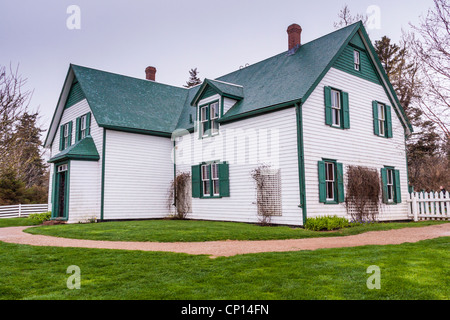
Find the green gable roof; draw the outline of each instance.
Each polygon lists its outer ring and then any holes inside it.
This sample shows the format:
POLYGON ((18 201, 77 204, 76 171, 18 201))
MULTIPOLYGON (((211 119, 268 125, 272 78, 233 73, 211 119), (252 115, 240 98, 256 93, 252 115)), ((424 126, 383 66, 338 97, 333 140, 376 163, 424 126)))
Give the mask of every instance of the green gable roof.
POLYGON ((75 65, 71 65, 76 78, 79 82, 95 118, 99 126, 114 129, 137 130, 152 133, 169 133, 175 130, 177 124, 188 93, 187 89, 167 85, 143 79, 139 79, 93 69, 75 65))
POLYGON ((85 138, 72 145, 53 157, 47 162, 52 163, 70 159, 73 160, 96 161, 100 160, 100 157, 92 137, 89 136, 85 138))
POLYGON ((216 94, 221 94, 219 95, 239 100, 244 97, 244 89, 242 86, 217 80, 205 79, 203 83, 192 100, 190 105, 196 105, 198 101, 209 96, 216 94))

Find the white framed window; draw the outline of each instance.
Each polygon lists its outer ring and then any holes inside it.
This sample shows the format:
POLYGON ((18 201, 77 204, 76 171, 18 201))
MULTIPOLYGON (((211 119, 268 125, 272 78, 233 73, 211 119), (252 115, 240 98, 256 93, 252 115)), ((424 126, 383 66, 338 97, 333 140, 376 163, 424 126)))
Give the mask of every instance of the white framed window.
POLYGON ((360 52, 356 50, 354 50, 354 68, 356 71, 360 71, 360 52))
POLYGON ((385 106, 382 104, 378 103, 378 117, 379 135, 381 136, 385 136, 386 120, 385 110, 385 106))
POLYGON ((212 185, 213 196, 218 196, 220 195, 219 184, 219 167, 217 163, 213 163, 212 165, 211 163, 211 169, 212 175, 211 174, 212 185))
POLYGON ((210 170, 211 166, 208 164, 201 166, 201 174, 202 184, 203 196, 210 196, 210 170))
POLYGON ((326 194, 326 200, 329 201, 334 201, 335 199, 335 164, 332 162, 325 162, 325 174, 326 194))
POLYGON ((392 169, 388 169, 387 171, 386 169, 387 177, 387 184, 386 182, 387 190, 387 198, 388 202, 393 202, 394 200, 394 180, 393 171, 392 169))
POLYGON ((81 118, 80 123, 80 139, 82 139, 86 137, 87 129, 87 115, 83 115, 81 118))
POLYGON ((208 106, 205 106, 200 109, 201 133, 202 137, 208 136, 208 130, 207 126, 209 121, 208 116, 208 106))
POLYGON ((215 135, 219 133, 219 125, 216 120, 219 118, 219 103, 217 102, 210 104, 210 111, 211 129, 211 135, 215 135))
POLYGON ((331 90, 332 114, 332 125, 335 126, 340 126, 341 116, 341 101, 340 92, 336 90, 331 90))
POLYGON ((58 166, 57 170, 58 174, 59 172, 63 172, 68 170, 68 166, 67 164, 63 164, 63 165, 58 166))

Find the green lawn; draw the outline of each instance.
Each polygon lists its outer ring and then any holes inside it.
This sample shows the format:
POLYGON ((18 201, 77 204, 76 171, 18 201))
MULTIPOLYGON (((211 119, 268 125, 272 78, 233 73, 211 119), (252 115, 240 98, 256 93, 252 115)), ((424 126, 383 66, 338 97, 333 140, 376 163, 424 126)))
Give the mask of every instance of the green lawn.
POLYGON ((369 231, 387 230, 408 227, 419 227, 446 222, 431 221, 400 223, 381 223, 369 224, 348 228, 333 232, 324 232, 310 231, 300 228, 293 228, 284 226, 264 227, 253 224, 226 222, 183 220, 146 220, 140 221, 105 222, 101 223, 44 226, 27 229, 26 233, 39 234, 79 239, 122 241, 149 241, 166 242, 189 241, 240 240, 261 240, 340 236, 357 234, 369 231))
POLYGON ((4 218, 0 219, 0 228, 5 227, 24 226, 28 226, 37 225, 38 223, 30 219, 26 218, 4 218))
POLYGON ((189 300, 193 299, 262 300, 358 299, 409 300, 449 299, 450 273, 448 266, 450 237, 399 245, 373 246, 279 253, 250 254, 212 259, 206 256, 200 256, 172 253, 70 248, 37 247, 0 243, 0 299, 162 299, 189 300), (69 290, 66 285, 69 275, 65 272, 70 265, 79 266, 81 271, 81 290, 69 290), (366 283, 369 276, 366 271, 372 264, 380 267, 381 289, 368 289, 366 283))

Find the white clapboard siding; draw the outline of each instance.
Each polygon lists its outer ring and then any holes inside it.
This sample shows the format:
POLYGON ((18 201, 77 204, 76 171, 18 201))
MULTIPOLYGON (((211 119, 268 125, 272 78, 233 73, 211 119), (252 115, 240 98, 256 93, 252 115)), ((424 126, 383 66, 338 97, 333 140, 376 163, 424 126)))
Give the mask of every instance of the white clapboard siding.
POLYGON ((409 218, 413 218, 415 221, 424 220, 450 220, 450 192, 432 192, 428 193, 422 192, 414 192, 409 194, 407 200, 409 204, 408 213, 409 218))
MULTIPOLYGON (((71 161, 70 180, 70 187, 69 204, 72 204, 69 208, 69 222, 77 222, 75 219, 84 215, 77 209, 77 205, 81 205, 83 208, 90 207, 85 214, 90 216, 94 215, 100 219, 100 212, 98 203, 100 195, 101 181, 101 174, 103 138, 103 128, 99 127, 92 112, 91 119, 90 134, 93 139, 100 157, 99 161, 89 163, 89 173, 93 175, 89 180, 93 185, 89 186, 94 190, 97 190, 95 194, 91 194, 90 197, 83 197, 84 203, 80 204, 71 199, 72 196, 77 197, 76 193, 79 186, 73 184, 79 181, 76 175, 80 174, 86 178, 86 173, 77 172, 80 165, 76 164, 72 169, 72 162, 71 161), (71 216, 73 210, 75 209, 74 216, 71 216)), ((50 158, 61 152, 59 149, 60 133, 60 126, 73 120, 72 131, 72 144, 75 144, 76 119, 81 116, 91 111, 86 99, 85 99, 64 110, 63 114, 53 141, 50 148, 50 158)), ((52 192, 54 165, 50 164, 50 179, 49 183, 48 210, 52 210, 52 192)))
POLYGON ((223 101, 223 113, 225 114, 230 108, 235 105, 237 101, 233 99, 225 97, 223 101))
POLYGON ((222 125, 218 136, 212 138, 198 139, 198 131, 183 137, 177 143, 177 172, 191 172, 191 165, 198 164, 204 161, 220 160, 229 162, 229 175, 230 197, 210 199, 192 198, 192 211, 187 218, 197 219, 248 222, 259 222, 256 203, 256 187, 255 182, 251 176, 251 171, 261 164, 270 164, 280 169, 282 215, 272 217, 272 222, 279 224, 302 225, 302 212, 300 206, 299 188, 297 144, 297 133, 295 107, 286 109, 222 125), (253 152, 259 148, 259 153, 253 152), (271 149, 271 154, 265 151, 271 149))
POLYGON ((166 217, 169 213, 167 203, 168 191, 174 174, 172 156, 173 142, 168 138, 108 130, 106 129, 104 197, 104 219, 142 219, 166 217))
POLYGON ((343 204, 332 205, 319 203, 318 172, 317 162, 325 158, 332 159, 344 164, 344 184, 346 180, 346 166, 351 165, 359 165, 377 169, 380 176, 380 169, 386 166, 392 166, 400 171, 402 203, 394 205, 382 205, 379 220, 400 220, 407 219, 407 206, 406 202, 408 191, 404 130, 393 108, 392 113, 393 138, 388 139, 374 135, 373 130, 372 101, 376 100, 391 105, 382 86, 370 82, 336 69, 331 68, 310 96, 303 106, 303 122, 306 183, 306 196, 308 217, 323 215, 333 215, 346 216, 346 210, 343 204), (346 130, 337 129, 325 125, 324 86, 330 86, 349 93, 350 129, 346 130))

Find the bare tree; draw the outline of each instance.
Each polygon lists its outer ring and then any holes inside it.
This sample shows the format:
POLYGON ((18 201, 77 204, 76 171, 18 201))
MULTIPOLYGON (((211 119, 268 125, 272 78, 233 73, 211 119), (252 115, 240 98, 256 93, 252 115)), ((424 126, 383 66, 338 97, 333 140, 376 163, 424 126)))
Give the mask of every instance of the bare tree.
POLYGON ((347 26, 354 23, 358 21, 362 21, 365 26, 368 20, 368 19, 367 15, 359 14, 354 15, 356 16, 352 16, 349 8, 347 4, 344 5, 344 6, 339 12, 338 16, 339 20, 338 22, 334 22, 334 27, 337 29, 347 26))
POLYGON ((426 117, 440 128, 446 137, 450 137, 450 0, 434 0, 434 8, 428 10, 426 16, 422 18, 418 26, 410 24, 414 32, 410 34, 409 41, 409 45, 416 58, 419 63, 419 69, 424 90, 419 101, 419 105, 426 117))

